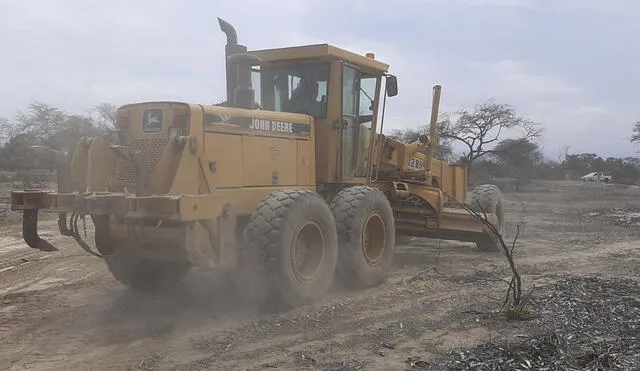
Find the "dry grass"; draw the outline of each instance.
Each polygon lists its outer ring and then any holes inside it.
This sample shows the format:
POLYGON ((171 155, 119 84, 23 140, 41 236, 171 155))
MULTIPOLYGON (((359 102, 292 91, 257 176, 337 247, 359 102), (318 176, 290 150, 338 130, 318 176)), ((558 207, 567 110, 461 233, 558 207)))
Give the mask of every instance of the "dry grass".
POLYGON ((598 277, 566 277, 563 281, 540 288, 535 299, 540 317, 535 320, 534 327, 526 338, 498 343, 489 341, 468 349, 454 350, 440 360, 422 364, 422 369, 437 370, 629 370, 640 368, 640 282, 636 279, 606 279, 598 277))

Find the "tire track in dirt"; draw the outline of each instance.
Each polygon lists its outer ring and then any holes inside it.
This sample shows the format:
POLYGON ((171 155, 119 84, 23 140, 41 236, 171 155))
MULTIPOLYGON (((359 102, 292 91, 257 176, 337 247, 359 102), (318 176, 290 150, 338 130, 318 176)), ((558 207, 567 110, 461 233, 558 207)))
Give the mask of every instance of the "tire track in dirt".
MULTIPOLYGON (((467 329, 456 329, 457 325, 441 325, 455 318, 459 321, 460 311, 473 312, 474 308, 494 309, 499 305, 495 301, 487 307, 487 296, 501 298, 505 288, 488 282, 482 288, 482 274, 448 274, 444 277, 429 275, 423 284, 392 288, 400 282, 384 285, 377 293, 358 293, 359 300, 348 302, 342 312, 316 322, 315 326, 300 326, 309 318, 291 313, 275 319, 280 330, 275 333, 236 327, 232 336, 226 333, 211 338, 204 344, 211 344, 208 348, 202 346, 202 341, 195 342, 194 348, 203 351, 208 350, 211 354, 196 361, 184 364, 162 364, 179 370, 202 369, 237 365, 241 360, 243 367, 258 367, 263 363, 279 364, 285 359, 292 363, 292 358, 305 352, 309 358, 313 354, 343 361, 351 359, 357 353, 364 359, 377 357, 380 344, 390 341, 400 343, 394 347, 400 352, 440 343, 444 347, 464 344, 466 338, 470 341, 478 340, 489 330, 467 329), (399 326, 402 321, 405 325, 402 336, 379 336, 380 331, 399 326), (330 356, 325 354, 327 342, 335 347, 330 356), (256 364, 246 361, 253 358, 260 360, 256 364), (353 315, 354 310, 367 314, 353 315), (354 347, 361 352, 353 352, 354 347), (339 351, 346 348, 349 352, 339 351)), ((629 245, 623 244, 585 254, 573 268, 591 268, 591 259, 595 257, 604 258, 629 251, 629 245)), ((168 360, 183 357, 190 352, 181 351, 165 354, 168 360)), ((561 254, 547 256, 549 262, 561 262, 561 254)), ((395 362, 396 367, 401 367, 404 360, 397 358, 395 362)), ((539 276, 538 279, 552 280, 552 277, 539 276)), ((316 309, 305 308, 305 312, 315 312, 316 309)), ((525 274, 526 280, 535 278, 525 274)))
POLYGON ((426 289, 423 281, 420 285, 413 285, 400 289, 400 293, 386 296, 378 305, 365 305, 363 299, 346 305, 341 313, 336 313, 324 320, 318 320, 312 326, 300 328, 299 322, 304 323, 304 318, 288 314, 284 321, 291 322, 291 315, 296 324, 286 323, 282 325, 289 327, 288 331, 275 333, 256 331, 250 331, 250 335, 234 335, 233 339, 226 339, 227 344, 233 344, 233 352, 229 352, 225 349, 202 349, 211 352, 209 356, 177 367, 178 370, 207 369, 214 367, 231 367, 244 360, 243 367, 258 367, 265 363, 282 361, 295 362, 300 354, 306 354, 317 361, 330 363, 347 361, 355 356, 362 358, 376 357, 383 343, 392 344, 399 352, 420 344, 424 331, 434 331, 451 315, 453 308, 446 305, 439 307, 438 303, 452 303, 464 297, 468 299, 468 293, 462 288, 453 289, 454 293, 442 293, 442 284, 426 289), (426 295, 428 300, 416 300, 416 295, 426 295), (328 345, 333 348, 331 354, 324 354, 328 345), (385 301, 394 301, 394 306, 384 306, 385 301), (250 359, 258 359, 253 364, 250 359))

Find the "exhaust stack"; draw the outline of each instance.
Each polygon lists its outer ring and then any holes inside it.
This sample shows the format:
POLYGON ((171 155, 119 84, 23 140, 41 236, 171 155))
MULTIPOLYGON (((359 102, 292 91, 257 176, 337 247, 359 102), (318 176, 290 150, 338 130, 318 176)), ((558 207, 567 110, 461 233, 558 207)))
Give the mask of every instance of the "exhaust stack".
POLYGON ((227 41, 225 48, 226 82, 227 95, 226 102, 228 106, 242 108, 255 109, 255 92, 252 86, 251 79, 251 67, 260 63, 262 61, 256 56, 248 53, 246 46, 238 44, 237 33, 233 26, 229 23, 218 17, 220 28, 226 35, 227 41))

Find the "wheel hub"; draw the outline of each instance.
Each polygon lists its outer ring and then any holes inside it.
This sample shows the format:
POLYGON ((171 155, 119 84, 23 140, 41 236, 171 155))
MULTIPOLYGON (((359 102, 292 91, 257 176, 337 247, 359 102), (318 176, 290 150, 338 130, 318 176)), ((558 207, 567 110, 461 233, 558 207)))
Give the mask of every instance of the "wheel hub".
POLYGON ((322 230, 319 224, 313 220, 307 220, 298 227, 294 233, 290 250, 291 256, 292 269, 297 279, 304 282, 312 281, 320 274, 325 255, 325 249, 326 239, 322 230))
POLYGON ((381 215, 377 212, 370 215, 365 222, 364 227, 363 239, 361 243, 365 259, 369 265, 375 265, 380 257, 383 253, 386 245, 387 239, 385 224, 381 215))

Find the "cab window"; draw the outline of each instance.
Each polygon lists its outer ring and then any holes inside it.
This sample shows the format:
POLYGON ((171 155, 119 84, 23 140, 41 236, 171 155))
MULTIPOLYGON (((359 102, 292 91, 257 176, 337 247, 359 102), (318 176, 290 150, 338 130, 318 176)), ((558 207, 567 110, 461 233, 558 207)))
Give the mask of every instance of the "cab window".
POLYGON ((328 82, 330 65, 326 63, 308 63, 306 64, 294 64, 276 67, 270 66, 262 66, 261 71, 262 78, 261 87, 261 101, 263 109, 272 111, 309 114, 317 119, 326 118, 328 82))

